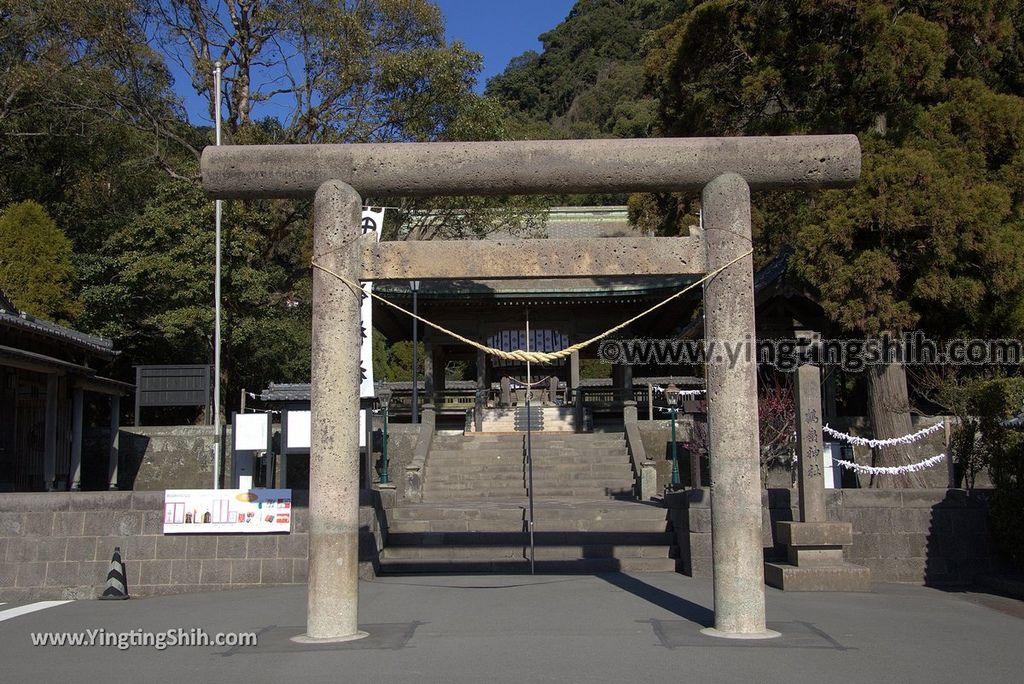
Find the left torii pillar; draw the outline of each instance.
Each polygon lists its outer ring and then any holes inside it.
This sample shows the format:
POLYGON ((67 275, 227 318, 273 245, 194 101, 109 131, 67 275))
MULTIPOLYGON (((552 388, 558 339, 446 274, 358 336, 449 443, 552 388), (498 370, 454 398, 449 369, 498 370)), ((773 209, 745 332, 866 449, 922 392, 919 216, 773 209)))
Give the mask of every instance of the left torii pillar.
MULTIPOLYGON (((319 641, 347 641, 367 636, 358 629, 359 464, 360 298, 348 285, 319 269, 313 269, 311 418, 312 422, 310 468, 308 603, 307 633, 298 640, 319 641)), ((314 255, 317 263, 355 282, 360 274, 360 259, 356 244, 360 233, 362 199, 354 189, 341 181, 327 181, 318 188, 314 201, 314 255)))

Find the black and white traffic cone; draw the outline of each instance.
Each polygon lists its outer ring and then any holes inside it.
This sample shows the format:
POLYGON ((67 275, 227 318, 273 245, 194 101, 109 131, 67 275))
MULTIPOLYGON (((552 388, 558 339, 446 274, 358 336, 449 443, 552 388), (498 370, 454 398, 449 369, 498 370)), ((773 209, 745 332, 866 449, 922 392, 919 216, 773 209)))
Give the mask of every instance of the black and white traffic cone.
POLYGON ((123 600, 129 598, 127 584, 126 571, 125 566, 122 560, 119 547, 115 547, 106 581, 106 587, 103 593, 99 598, 102 600, 123 600))

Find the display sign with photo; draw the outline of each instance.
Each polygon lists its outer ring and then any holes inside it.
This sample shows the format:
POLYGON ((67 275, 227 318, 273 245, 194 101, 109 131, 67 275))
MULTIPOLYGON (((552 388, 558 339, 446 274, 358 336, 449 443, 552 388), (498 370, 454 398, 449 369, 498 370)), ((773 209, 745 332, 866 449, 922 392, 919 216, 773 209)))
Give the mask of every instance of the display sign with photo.
POLYGON ((221 490, 165 490, 163 534, 240 533, 257 533, 290 532, 293 512, 290 489, 225 489, 221 490))

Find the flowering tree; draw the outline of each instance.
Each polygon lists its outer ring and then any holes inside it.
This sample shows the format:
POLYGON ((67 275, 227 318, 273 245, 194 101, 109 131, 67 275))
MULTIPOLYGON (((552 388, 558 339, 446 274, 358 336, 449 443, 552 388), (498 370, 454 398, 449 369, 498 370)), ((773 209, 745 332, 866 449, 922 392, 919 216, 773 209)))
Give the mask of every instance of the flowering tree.
POLYGON ((766 483, 768 470, 775 466, 791 464, 796 448, 796 413, 792 380, 788 377, 775 376, 761 379, 758 403, 759 416, 760 459, 762 475, 762 482, 766 483))

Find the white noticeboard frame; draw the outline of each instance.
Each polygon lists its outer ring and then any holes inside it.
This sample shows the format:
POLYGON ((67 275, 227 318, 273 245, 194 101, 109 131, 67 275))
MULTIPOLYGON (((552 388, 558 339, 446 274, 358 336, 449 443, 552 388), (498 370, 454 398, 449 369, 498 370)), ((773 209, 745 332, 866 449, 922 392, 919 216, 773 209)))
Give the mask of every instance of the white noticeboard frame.
POLYGON ((843 458, 843 444, 836 442, 827 442, 824 444, 823 461, 823 465, 824 485, 826 489, 838 489, 842 488, 842 466, 835 462, 833 458, 843 458))
POLYGON ((244 533, 262 533, 289 532, 293 514, 291 489, 222 489, 218 490, 165 490, 163 534, 244 533))
POLYGON ((270 422, 268 414, 262 413, 254 413, 252 414, 239 414, 235 415, 234 434, 234 450, 239 451, 268 451, 270 443, 270 422))
POLYGON ((309 449, 311 446, 311 411, 307 410, 290 410, 286 412, 287 427, 286 425, 287 445, 285 446, 289 449, 309 449))

